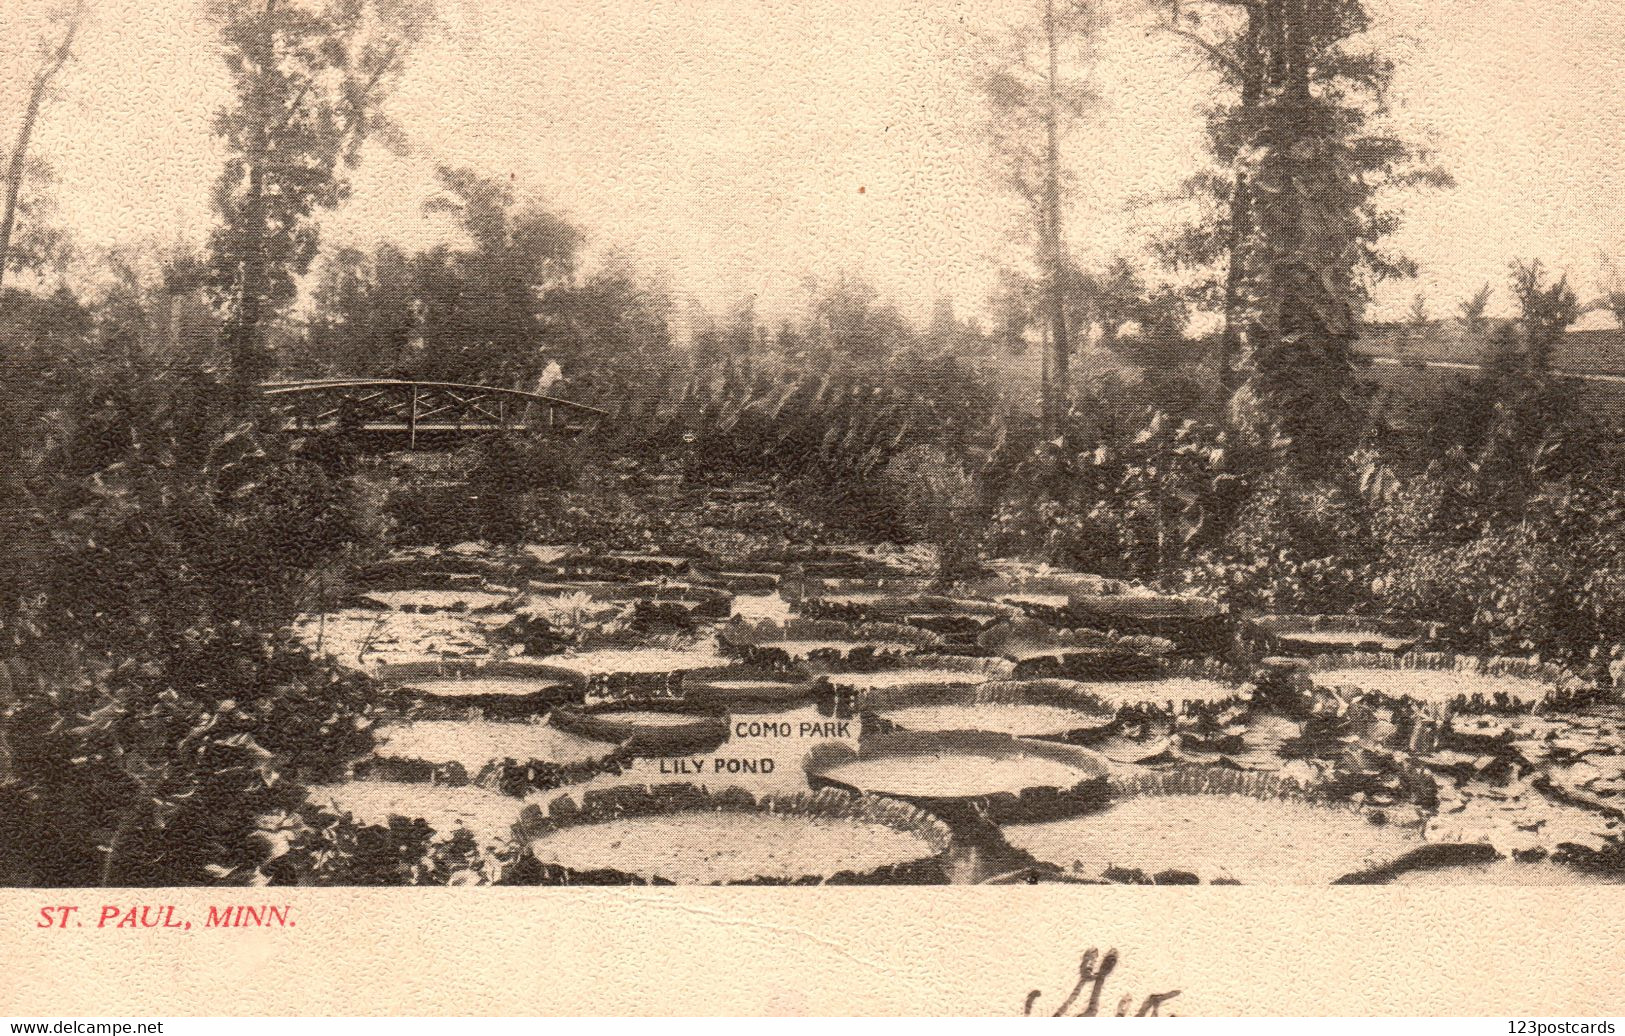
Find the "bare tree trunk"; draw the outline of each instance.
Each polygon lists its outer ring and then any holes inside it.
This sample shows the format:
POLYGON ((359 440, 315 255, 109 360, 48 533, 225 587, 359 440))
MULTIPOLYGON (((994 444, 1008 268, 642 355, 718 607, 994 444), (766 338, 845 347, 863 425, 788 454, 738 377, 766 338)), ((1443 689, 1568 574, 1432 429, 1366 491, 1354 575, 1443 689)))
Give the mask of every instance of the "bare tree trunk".
POLYGON ((1051 345, 1050 326, 1046 323, 1041 328, 1041 340, 1040 344, 1041 356, 1041 397, 1042 407, 1041 416, 1046 437, 1053 435, 1051 420, 1053 415, 1051 376, 1051 345))
POLYGON ((1058 32, 1053 0, 1045 0, 1045 25, 1048 53, 1046 128, 1047 133, 1044 235, 1048 269, 1052 359, 1050 377, 1050 396, 1046 415, 1047 435, 1064 434, 1064 420, 1070 409, 1070 353, 1064 294, 1065 256, 1063 243, 1060 182, 1061 164, 1059 133, 1059 106, 1058 32))
MULTIPOLYGON (((1235 388, 1234 375, 1240 350, 1241 329, 1238 315, 1245 264, 1243 252, 1250 227, 1250 186, 1245 175, 1238 169, 1234 180, 1227 245, 1228 249, 1222 336, 1219 360, 1219 388, 1226 395, 1235 388)), ((1263 72, 1259 60, 1259 41, 1262 30, 1260 12, 1250 4, 1247 8, 1247 23, 1238 62, 1242 78, 1241 97, 1242 112, 1248 113, 1257 108, 1262 96, 1263 72)))
MULTIPOLYGON (((268 217, 265 195, 265 167, 270 151, 265 121, 269 112, 256 111, 254 121, 255 128, 248 156, 248 176, 244 206, 251 244, 239 264, 237 305, 229 320, 225 335, 234 383, 239 392, 249 393, 267 372, 266 358, 261 353, 261 330, 268 273, 267 257, 268 217)), ((262 34, 257 41, 255 60, 262 74, 276 64, 275 30, 272 20, 276 13, 277 0, 264 0, 262 34)), ((246 103, 259 108, 269 107, 269 99, 262 95, 247 98, 246 103)))
POLYGON ((4 280, 9 262, 10 248, 25 168, 27 153, 42 104, 51 83, 67 62, 82 21, 84 6, 82 2, 70 14, 62 42, 47 54, 34 78, 27 107, 10 156, 6 177, 4 206, 0 213, 0 298, 3 298, 4 280))

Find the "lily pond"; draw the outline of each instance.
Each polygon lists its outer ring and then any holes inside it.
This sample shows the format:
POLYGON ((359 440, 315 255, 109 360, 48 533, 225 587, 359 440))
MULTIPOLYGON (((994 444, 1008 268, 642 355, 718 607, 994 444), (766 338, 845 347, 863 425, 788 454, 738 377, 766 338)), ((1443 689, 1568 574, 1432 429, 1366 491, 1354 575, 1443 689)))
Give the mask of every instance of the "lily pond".
POLYGON ((869 546, 787 547, 768 556, 709 558, 471 544, 401 551, 362 575, 359 591, 297 625, 308 646, 375 677, 382 689, 373 751, 342 780, 310 789, 311 801, 366 825, 421 820, 441 839, 474 843, 479 861, 458 878, 468 883, 716 883, 1591 884, 1625 881, 1625 714, 1609 693, 1533 661, 1458 657, 1430 649, 1425 633, 1335 616, 1240 616, 1211 601, 1170 596, 1084 574, 1008 562, 961 584, 937 585, 919 553, 869 546))

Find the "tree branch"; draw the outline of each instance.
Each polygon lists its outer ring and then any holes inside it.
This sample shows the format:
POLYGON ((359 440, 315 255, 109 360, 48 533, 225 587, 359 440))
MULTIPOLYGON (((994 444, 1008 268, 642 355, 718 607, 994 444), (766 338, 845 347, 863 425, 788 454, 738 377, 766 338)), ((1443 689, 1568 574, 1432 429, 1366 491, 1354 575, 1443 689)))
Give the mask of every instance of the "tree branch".
POLYGON ((1165 31, 1197 46, 1216 62, 1238 76, 1245 73, 1241 62, 1199 34, 1171 24, 1161 26, 1165 31))

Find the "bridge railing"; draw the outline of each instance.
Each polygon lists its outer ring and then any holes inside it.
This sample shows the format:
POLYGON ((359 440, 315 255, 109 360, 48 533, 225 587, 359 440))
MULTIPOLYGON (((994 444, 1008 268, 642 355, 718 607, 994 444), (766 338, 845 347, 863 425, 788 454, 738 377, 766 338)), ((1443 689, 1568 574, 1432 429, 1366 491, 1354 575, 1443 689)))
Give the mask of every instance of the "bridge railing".
POLYGON ((294 404, 293 428, 347 427, 360 432, 403 434, 414 449, 421 433, 549 430, 553 434, 575 434, 597 423, 608 412, 576 401, 515 389, 457 383, 382 379, 320 379, 266 383, 260 387, 264 395, 294 404))

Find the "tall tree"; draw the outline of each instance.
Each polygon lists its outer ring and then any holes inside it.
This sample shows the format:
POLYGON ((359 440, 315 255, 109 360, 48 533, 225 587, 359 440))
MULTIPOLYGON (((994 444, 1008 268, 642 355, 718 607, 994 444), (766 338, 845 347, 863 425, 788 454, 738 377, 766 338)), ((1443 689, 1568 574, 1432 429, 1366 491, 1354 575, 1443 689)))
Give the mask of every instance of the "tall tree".
POLYGON ((417 264, 394 244, 382 243, 370 255, 353 248, 340 249, 319 264, 315 286, 311 294, 312 314, 307 333, 308 344, 299 362, 303 373, 326 373, 341 376, 400 376, 411 372, 418 332, 415 304, 417 264))
POLYGON ((1357 410, 1352 349, 1359 317, 1376 281, 1415 274, 1413 262, 1383 246, 1401 218, 1389 205, 1389 190, 1406 186, 1446 186, 1451 182, 1420 147, 1392 133, 1385 120, 1393 64, 1367 43, 1372 25, 1366 0, 1160 0, 1164 29, 1194 46, 1216 74, 1225 94, 1207 112, 1212 167, 1187 184, 1207 211, 1170 249, 1175 262, 1214 271, 1207 292, 1224 317, 1220 367, 1229 388, 1241 379, 1239 400, 1288 437, 1296 457, 1313 462, 1337 452, 1357 410))
POLYGON ((1457 323, 1470 335, 1475 336, 1482 334, 1489 321, 1487 314, 1488 305, 1493 293, 1493 289, 1487 281, 1476 293, 1458 303, 1457 323))
POLYGON ((1606 310, 1612 315, 1620 328, 1625 329, 1625 277, 1614 257, 1604 254, 1601 264, 1601 296, 1587 308, 1591 310, 1606 310))
POLYGON ((369 135, 399 140, 380 107, 397 80, 409 48, 426 24, 430 13, 424 0, 212 0, 210 14, 217 25, 235 102, 217 113, 214 129, 225 145, 226 163, 215 189, 214 204, 221 221, 210 241, 211 279, 224 319, 223 337, 238 384, 254 383, 268 372, 272 363, 264 344, 264 325, 291 302, 318 249, 317 214, 340 204, 351 190, 348 178, 369 135))
POLYGON ((1007 184, 1026 202, 1031 213, 1039 267, 1044 276, 1048 350, 1043 408, 1046 436, 1055 434, 1069 406, 1071 341, 1067 325, 1067 255, 1064 215, 1069 178, 1065 165, 1065 147, 1071 131, 1099 101, 1091 81, 1095 44, 1103 22, 1093 0, 1039 0, 1037 8, 1004 39, 990 46, 990 60, 980 84, 988 104, 991 138, 1007 184))
POLYGON ((417 291, 423 341, 422 370, 438 378, 529 388, 548 363, 557 359, 569 374, 579 358, 566 347, 565 337, 544 326, 543 314, 575 283, 583 237, 580 230, 563 217, 518 199, 507 177, 488 177, 471 169, 443 166, 437 171, 443 190, 425 206, 428 211, 452 215, 467 241, 466 245, 441 247, 419 257, 417 291))
POLYGON ((85 3, 81 0, 62 16, 61 35, 45 48, 30 86, 29 97, 7 164, 4 201, 0 211, 0 290, 11 262, 11 244, 19 208, 21 194, 28 168, 28 153, 39 114, 54 81, 70 58, 85 14, 85 3))

